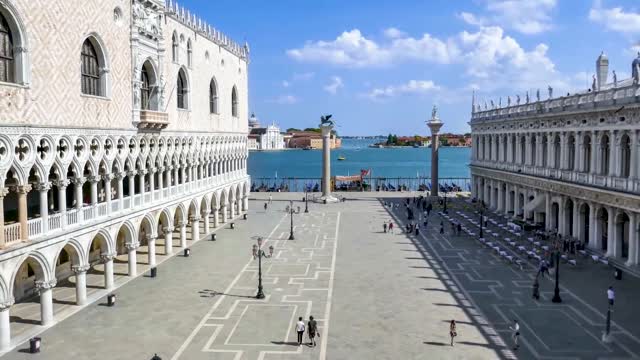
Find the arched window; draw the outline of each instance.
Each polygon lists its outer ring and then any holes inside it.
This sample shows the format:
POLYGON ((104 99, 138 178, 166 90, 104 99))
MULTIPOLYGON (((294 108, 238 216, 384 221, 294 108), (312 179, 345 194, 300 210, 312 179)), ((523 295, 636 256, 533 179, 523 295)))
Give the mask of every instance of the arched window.
POLYGON ((183 69, 181 69, 178 74, 177 83, 177 107, 180 109, 188 109, 188 86, 186 76, 183 69))
POLYGON ((90 40, 91 39, 86 39, 82 46, 81 59, 81 80, 82 93, 87 95, 102 96, 100 80, 100 68, 97 53, 94 46, 90 40))
POLYGON ((535 166, 538 164, 536 163, 537 157, 537 145, 538 147, 537 140, 537 136, 535 135, 531 135, 531 165, 535 166))
POLYGON ((516 158, 516 136, 511 136, 511 145, 512 157, 511 161, 512 163, 516 163, 517 159, 516 158))
POLYGON ((508 141, 508 136, 504 136, 502 139, 502 153, 503 151, 502 157, 502 161, 506 162, 507 160, 508 141))
POLYGON ((584 156, 583 171, 587 173, 589 173, 591 169, 590 164, 591 166, 591 158, 592 154, 591 153, 591 137, 587 135, 583 140, 583 150, 584 156))
POLYGON ((235 85, 232 90, 232 116, 234 117, 238 117, 238 106, 237 91, 235 85))
POLYGON ((13 38, 11 30, 6 20, 0 12, 0 82, 15 82, 15 60, 13 54, 13 38))
POLYGON ((145 110, 149 110, 150 94, 150 90, 149 75, 145 66, 143 66, 141 73, 141 109, 145 110))
POLYGON ((631 161, 630 163, 631 151, 631 144, 629 136, 626 134, 622 136, 620 146, 620 176, 627 179, 630 175, 630 167, 631 161))
POLYGON ((567 146, 568 156, 568 169, 571 170, 575 170, 575 157, 576 151, 575 147, 576 145, 575 138, 572 134, 569 138, 567 146))
POLYGON ((520 139, 520 158, 519 160, 520 164, 524 165, 525 164, 526 156, 526 137, 524 136, 523 135, 520 139))
POLYGON ((554 168, 559 169, 560 169, 561 163, 561 142, 560 137, 556 135, 554 139, 553 146, 554 164, 554 168))
POLYGON ((192 67, 192 45, 191 40, 190 38, 187 42, 187 63, 188 67, 192 67))
POLYGON ((548 142, 547 137, 548 136, 544 135, 542 137, 542 160, 541 158, 542 167, 547 167, 548 163, 548 142))
POLYGON ((174 32, 172 36, 172 59, 174 62, 178 62, 178 45, 179 45, 178 41, 177 34, 174 32))
POLYGON ((209 97, 210 113, 215 114, 219 113, 218 112, 218 103, 217 86, 216 82, 214 78, 212 78, 210 82, 209 93, 209 97))
POLYGON ((141 71, 141 75, 140 79, 141 83, 140 90, 140 108, 143 110, 158 110, 158 95, 157 82, 155 70, 150 60, 146 60, 142 66, 141 71))
POLYGON ((608 135, 604 135, 601 139, 600 146, 600 155, 601 159, 600 166, 600 175, 607 175, 609 170, 610 148, 610 143, 608 135))

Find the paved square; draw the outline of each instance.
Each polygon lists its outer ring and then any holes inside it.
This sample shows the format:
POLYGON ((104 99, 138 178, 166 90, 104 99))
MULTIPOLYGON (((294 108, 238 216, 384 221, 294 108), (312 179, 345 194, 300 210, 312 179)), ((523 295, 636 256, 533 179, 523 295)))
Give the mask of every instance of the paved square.
MULTIPOLYGON (((526 262, 521 270, 472 236, 450 235, 447 219, 436 213, 431 215, 428 228, 417 235, 399 231, 407 221, 403 207, 385 207, 384 202, 402 203, 408 194, 388 193, 353 193, 347 202, 325 206, 312 204, 309 213, 294 214, 295 240, 288 240, 290 219, 284 211, 290 199, 300 200, 301 194, 277 193, 267 212, 260 207, 269 194, 255 193, 248 221, 236 220, 236 229, 218 229, 218 240, 193 243, 191 257, 174 256, 160 265, 158 278, 138 277, 117 289, 118 303, 114 308, 104 307, 104 295, 96 288, 97 301, 42 333, 44 351, 39 357, 49 359, 148 359, 156 352, 164 359, 231 359, 340 359, 635 359, 640 353, 640 317, 634 299, 640 299, 640 281, 631 277, 615 284, 621 301, 616 306, 612 328, 615 341, 606 345, 599 340, 605 324, 601 292, 611 281, 610 270, 586 263, 562 271, 562 305, 549 302, 553 292, 551 279, 541 280, 541 301, 531 300, 531 283, 536 267, 526 262), (298 346, 294 326, 299 315, 307 319, 311 314, 317 319, 320 335, 317 347, 298 346), (266 299, 255 300, 258 277, 258 261, 250 257, 256 234, 266 237, 264 247, 275 246, 273 257, 263 259, 263 281, 266 299), (520 319, 522 348, 513 352, 509 326, 513 318, 520 319), (449 346, 449 320, 457 321, 456 346, 449 346), (392 220, 396 225, 395 234, 382 232, 382 222, 392 220), (448 231, 439 235, 440 220, 448 231)), ((34 357, 24 352, 28 344, 21 344, 5 359, 30 359, 34 357)), ((490 240, 500 247, 506 234, 496 227, 490 240)), ((463 202, 451 202, 453 217, 468 210, 463 202)))

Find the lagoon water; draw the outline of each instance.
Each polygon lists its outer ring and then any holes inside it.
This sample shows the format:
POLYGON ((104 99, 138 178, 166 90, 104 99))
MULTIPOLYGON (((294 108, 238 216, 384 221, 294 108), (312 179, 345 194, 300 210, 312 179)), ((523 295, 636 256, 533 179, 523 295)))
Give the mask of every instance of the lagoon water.
MULTIPOLYGON (((415 148, 409 147, 403 148, 387 149, 367 148, 376 140, 366 139, 343 139, 342 148, 331 152, 331 169, 332 175, 354 175, 359 174, 361 169, 372 169, 371 177, 429 177, 431 169, 431 148, 415 148), (336 160, 341 155, 347 159, 343 161, 336 160)), ((253 179, 278 177, 315 178, 321 177, 322 150, 284 150, 282 151, 251 151, 248 160, 248 172, 253 179)), ((469 164, 471 149, 466 147, 441 147, 439 155, 440 168, 439 173, 439 178, 470 178, 469 164)))

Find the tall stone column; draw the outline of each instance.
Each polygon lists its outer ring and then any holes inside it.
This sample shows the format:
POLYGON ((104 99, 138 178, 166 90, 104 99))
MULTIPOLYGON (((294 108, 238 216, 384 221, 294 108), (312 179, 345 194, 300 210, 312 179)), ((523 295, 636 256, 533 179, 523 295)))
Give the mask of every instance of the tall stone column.
POLYGON ((128 252, 128 276, 133 277, 137 276, 137 255, 136 251, 140 244, 140 243, 136 241, 137 242, 127 243, 125 246, 128 252))
POLYGON ((28 225, 28 218, 27 195, 30 190, 31 192, 32 186, 29 184, 21 186, 17 186, 18 202, 18 212, 19 222, 21 227, 20 236, 21 240, 25 241, 29 240, 28 225))
POLYGON ((118 210, 123 210, 123 206, 124 202, 123 200, 124 196, 123 191, 123 183, 124 173, 118 173, 117 175, 116 173, 117 185, 117 193, 119 205, 118 206, 118 210))
POLYGON ((213 227, 216 228, 219 226, 219 210, 217 207, 213 209, 213 227))
POLYGON ((209 209, 205 209, 207 210, 203 211, 202 216, 204 224, 204 234, 205 236, 209 234, 210 232, 210 211, 209 209))
POLYGON ((439 162, 438 154, 439 146, 439 132, 443 124, 440 120, 437 113, 437 108, 434 104, 432 111, 432 115, 431 120, 427 121, 427 125, 430 129, 431 133, 431 197, 438 197, 439 184, 438 180, 439 180, 438 174, 439 162))
MULTIPOLYGON (((9 192, 9 190, 5 188, 0 188, 0 249, 4 248, 6 243, 4 228, 5 221, 4 220, 4 198, 9 192)), ((0 352, 2 349, 1 345, 2 337, 1 339, 2 334, 0 332, 0 352)), ((2 303, 0 303, 0 311, 5 311, 1 308, 2 303)), ((0 327, 0 331, 2 330, 0 327)))
POLYGON ((11 333, 10 330, 10 308, 14 303, 14 299, 12 298, 4 302, 0 303, 0 351, 8 351, 10 346, 11 333))
POLYGON ((94 206, 98 204, 98 191, 97 186, 100 179, 98 176, 93 176, 89 178, 90 184, 90 190, 91 194, 90 197, 91 201, 91 205, 94 206))
POLYGON ((228 213, 227 209, 227 205, 225 204, 223 204, 221 208, 222 216, 222 220, 221 218, 222 223, 226 223, 227 221, 228 213))
POLYGON ((158 173, 158 193, 156 196, 157 199, 163 199, 163 183, 164 167, 160 167, 157 169, 158 173))
POLYGON ((331 180, 330 182, 331 173, 330 169, 331 161, 330 155, 331 149, 331 132, 333 129, 333 124, 321 124, 320 126, 322 133, 323 142, 322 157, 323 162, 322 177, 322 195, 320 199, 325 203, 336 202, 339 200, 331 195, 331 180))
POLYGON ((589 203, 589 226, 588 243, 587 245, 591 248, 596 249, 596 233, 597 235, 596 226, 597 226, 596 221, 596 211, 595 204, 591 203, 589 203))
POLYGON ((134 171, 130 171, 127 173, 129 186, 130 207, 132 210, 135 206, 134 202, 135 190, 135 178, 136 172, 134 171))
POLYGON ((183 251, 186 247, 186 228, 187 224, 185 222, 181 222, 177 225, 179 225, 180 231, 180 246, 183 251))
POLYGON ((153 237, 149 235, 146 240, 147 240, 148 248, 148 262, 150 267, 152 267, 156 266, 156 237, 153 237))
POLYGON ((152 203, 155 199, 155 194, 154 196, 155 190, 155 172, 158 170, 155 168, 151 168, 149 171, 149 184, 150 200, 152 203))
POLYGON ((638 237, 638 231, 637 214, 631 213, 629 225, 629 241, 628 256, 628 260, 626 264, 629 266, 638 265, 638 241, 640 240, 638 237))
POLYGON ((65 179, 66 180, 61 180, 57 181, 56 185, 58 188, 58 195, 60 218, 62 228, 65 228, 67 220, 66 217, 67 206, 66 191, 68 185, 69 185, 70 181, 65 179))
POLYGON ((173 244, 173 232, 174 228, 170 226, 168 226, 163 228, 164 233, 165 237, 165 255, 171 255, 173 252, 173 248, 172 250, 173 244))
POLYGON ((105 193, 105 199, 107 206, 107 214, 110 214, 112 211, 112 189, 111 187, 112 183, 112 179, 114 179, 114 175, 110 174, 106 174, 103 179, 105 185, 104 189, 105 193))
POLYGON ((606 230, 607 232, 607 245, 606 256, 609 257, 615 256, 615 253, 617 244, 617 240, 615 234, 615 209, 612 207, 606 207, 608 219, 607 224, 608 226, 606 230))
POLYGON ((76 304, 80 306, 86 304, 87 300, 86 287, 86 273, 90 267, 89 265, 75 265, 71 267, 76 277, 76 304))
POLYGON ((56 279, 47 281, 40 280, 36 281, 36 288, 40 295, 41 322, 41 326, 47 326, 53 324, 53 303, 52 290, 56 284, 56 279))
POLYGON ((40 215, 42 223, 42 233, 46 233, 48 230, 48 192, 51 188, 51 183, 47 182, 36 185, 36 189, 39 193, 40 207, 40 215))
POLYGON ((572 232, 572 236, 579 239, 579 218, 580 220, 579 213, 579 205, 576 199, 573 199, 573 221, 572 232))
POLYGON ((192 241, 194 242, 199 240, 200 238, 200 228, 199 226, 200 218, 199 216, 195 216, 191 218, 192 228, 192 241))
POLYGON ((113 260, 117 253, 107 253, 105 254, 101 254, 101 259, 104 266, 105 289, 109 290, 113 289, 114 285, 114 281, 113 260))

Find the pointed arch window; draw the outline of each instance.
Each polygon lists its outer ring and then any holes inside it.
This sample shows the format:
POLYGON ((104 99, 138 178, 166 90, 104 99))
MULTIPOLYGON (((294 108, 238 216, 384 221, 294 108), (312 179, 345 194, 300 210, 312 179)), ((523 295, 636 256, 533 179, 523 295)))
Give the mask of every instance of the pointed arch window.
POLYGON ((237 91, 235 85, 232 90, 232 114, 233 117, 238 117, 238 106, 237 91))
POLYGON ((149 79, 149 75, 147 71, 146 66, 142 66, 141 77, 141 109, 146 110, 150 110, 150 93, 151 91, 149 79))
POLYGON ((13 54, 13 38, 11 30, 6 20, 0 12, 0 82, 14 82, 15 77, 14 73, 15 67, 15 60, 13 54))
POLYGON ((212 79, 210 82, 209 93, 209 97, 210 113, 215 114, 219 113, 218 112, 218 104, 217 85, 215 79, 212 79))
POLYGON ((188 85, 187 81, 186 76, 183 69, 181 69, 178 74, 177 83, 177 107, 180 109, 188 109, 189 100, 188 95, 188 85))
POLYGON ((97 52, 94 46, 90 40, 86 39, 82 46, 81 59, 81 81, 82 93, 87 95, 102 96, 101 92, 100 75, 100 69, 97 52))
POLYGON ((178 41, 177 34, 174 32, 172 36, 172 59, 174 62, 178 62, 178 41))
POLYGON ((187 42, 187 63, 188 67, 192 67, 192 43, 190 38, 187 42))
POLYGON ((624 178, 629 178, 630 174, 631 156, 631 142, 629 137, 626 133, 621 139, 620 154, 620 176, 624 178))
POLYGON ((600 155, 601 159, 600 166, 600 175, 606 175, 609 173, 610 151, 610 143, 608 135, 604 135, 601 140, 600 145, 600 155))

